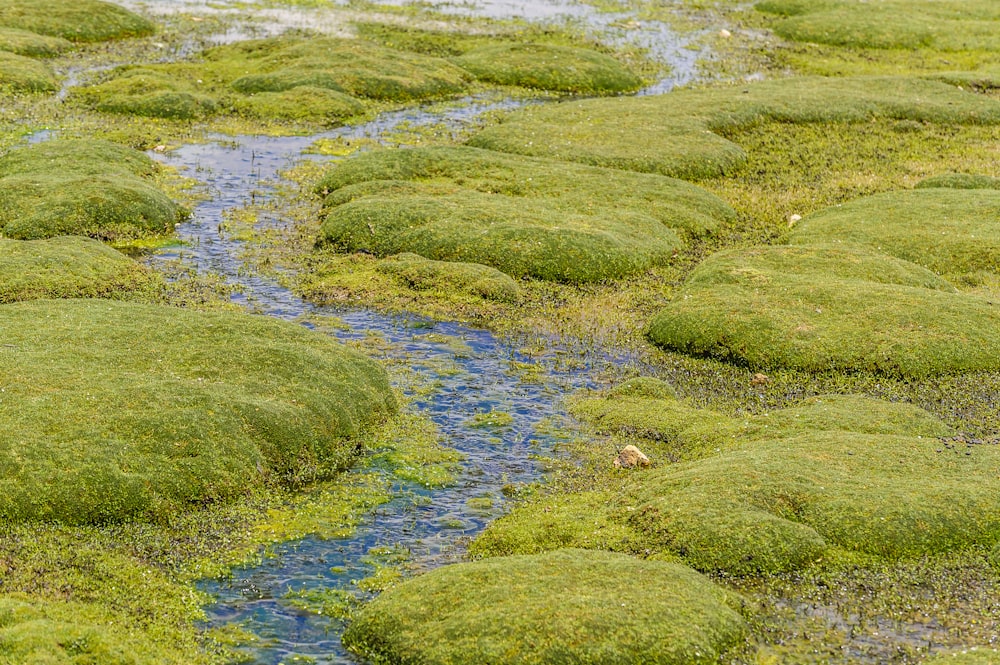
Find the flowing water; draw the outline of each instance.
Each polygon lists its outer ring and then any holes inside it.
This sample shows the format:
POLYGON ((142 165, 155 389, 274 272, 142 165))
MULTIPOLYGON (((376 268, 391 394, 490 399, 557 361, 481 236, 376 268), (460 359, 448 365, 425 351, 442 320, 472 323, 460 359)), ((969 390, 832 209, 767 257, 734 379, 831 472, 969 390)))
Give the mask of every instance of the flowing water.
MULTIPOLYGON (((223 231, 227 212, 273 196, 283 170, 304 159, 326 159, 304 153, 318 139, 362 139, 382 141, 395 130, 429 124, 459 129, 484 112, 514 106, 515 102, 468 98, 455 105, 389 113, 361 126, 341 128, 312 136, 278 137, 250 136, 211 136, 207 142, 183 146, 157 157, 202 183, 208 196, 194 208, 192 218, 178 229, 179 245, 159 251, 147 259, 153 266, 179 262, 187 268, 220 276, 235 288, 234 298, 256 312, 291 320, 306 320, 317 315, 334 315, 346 325, 332 333, 345 341, 381 336, 387 361, 410 366, 435 389, 412 394, 409 407, 434 419, 447 445, 465 455, 455 483, 436 490, 396 482, 393 500, 377 509, 350 538, 335 540, 308 538, 272 547, 261 565, 235 571, 229 581, 206 581, 202 587, 219 599, 208 610, 210 625, 237 623, 262 638, 250 656, 258 663, 356 663, 339 642, 340 623, 292 607, 285 597, 290 592, 331 589, 355 591, 354 582, 373 573, 371 551, 403 553, 409 570, 425 569, 460 559, 467 543, 504 510, 505 495, 514 487, 541 479, 544 458, 556 454, 561 440, 553 423, 565 419, 561 397, 619 373, 634 359, 554 348, 530 355, 484 331, 453 323, 384 315, 363 309, 337 310, 314 307, 271 279, 254 274, 243 265, 241 242, 223 231), (493 410, 513 416, 510 425, 483 428, 470 419, 493 410)), ((659 92, 693 78, 696 53, 662 23, 640 25, 625 14, 599 13, 587 6, 566 1, 532 2, 488 0, 475 3, 442 3, 441 10, 484 16, 583 21, 597 31, 647 46, 655 56, 673 63, 670 75, 644 92, 659 92)), ((333 33, 344 26, 334 15, 316 11, 266 8, 196 0, 151 0, 122 3, 152 14, 238 12, 238 23, 216 41, 227 41, 245 34, 258 36, 304 25, 333 33)), ((261 218, 260 227, 286 225, 286 221, 272 215, 261 218)))

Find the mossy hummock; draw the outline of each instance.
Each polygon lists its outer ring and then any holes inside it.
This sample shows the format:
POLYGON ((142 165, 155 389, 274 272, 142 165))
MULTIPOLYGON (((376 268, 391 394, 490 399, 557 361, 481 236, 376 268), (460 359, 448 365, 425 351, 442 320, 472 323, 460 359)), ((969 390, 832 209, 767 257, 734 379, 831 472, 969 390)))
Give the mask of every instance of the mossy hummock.
POLYGON ((58 89, 58 81, 48 66, 29 57, 6 52, 0 49, 0 92, 7 90, 15 92, 53 92, 58 89))
POLYGON ((329 210, 319 241, 345 251, 364 251, 381 257, 407 251, 430 259, 485 264, 514 277, 526 277, 565 282, 591 282, 620 278, 669 261, 684 245, 684 239, 708 234, 735 216, 731 208, 718 198, 690 184, 654 175, 628 173, 459 147, 382 151, 363 154, 338 164, 317 186, 329 210))
POLYGON ((698 356, 713 357, 759 369, 794 368, 813 372, 867 371, 905 377, 918 377, 1000 369, 1000 311, 985 298, 957 293, 952 285, 925 268, 860 246, 830 245, 797 245, 728 250, 713 255, 694 270, 673 301, 650 322, 648 337, 663 348, 698 356))
POLYGON ((1 306, 5 347, 0 355, 0 381, 5 389, 0 411, 5 437, 0 447, 0 517, 13 520, 55 520, 73 524, 137 518, 165 518, 179 510, 230 499, 266 482, 294 485, 320 478, 344 468, 357 453, 358 435, 396 410, 385 372, 374 362, 300 326, 268 318, 228 313, 212 313, 102 300, 43 300, 1 306))
POLYGON ((497 124, 471 137, 469 145, 518 154, 552 157, 569 161, 695 179, 726 175, 739 169, 747 160, 744 151, 724 135, 765 120, 798 123, 858 121, 882 118, 953 124, 1000 124, 1000 102, 938 82, 902 77, 819 78, 806 77, 678 91, 666 95, 592 100, 530 107, 514 112, 497 124))
POLYGON ((864 245, 885 253, 926 267, 939 274, 952 275, 981 271, 1000 272, 1000 191, 983 188, 943 188, 939 187, 885 193, 859 199, 825 209, 809 215, 797 223, 788 237, 789 242, 797 245, 826 244, 841 244, 864 245))
POLYGON ((343 637, 348 648, 377 664, 434 664, 445 665, 504 663, 522 665, 564 662, 583 663, 657 663, 675 665, 716 662, 722 653, 742 640, 747 628, 740 614, 729 606, 740 600, 685 566, 593 551, 562 550, 541 555, 508 557, 442 567, 387 590, 363 609, 343 637))
POLYGON ((0 52, 7 52, 30 57, 53 57, 64 52, 72 47, 72 43, 67 40, 57 37, 51 37, 24 30, 13 28, 7 28, 0 26, 0 52))
POLYGON ((136 261, 95 240, 76 236, 67 236, 43 240, 27 241, 0 239, 0 303, 47 298, 82 298, 93 297, 114 298, 151 297, 162 282, 152 271, 136 261))
POLYGON ((758 11, 780 17, 772 26, 776 33, 789 40, 855 48, 900 49, 928 48, 948 52, 978 50, 995 52, 1000 50, 1000 7, 990 0, 883 0, 873 3, 844 0, 766 0, 755 5, 758 11))
POLYGON ((156 186, 151 176, 159 171, 154 161, 142 153, 104 141, 90 140, 55 140, 18 149, 0 158, 0 231, 6 237, 25 240, 48 238, 63 235, 83 235, 107 241, 126 241, 146 236, 170 234, 188 213, 156 186))
POLYGON ((47 0, 6 0, 0 7, 0 26, 25 30, 40 34, 76 42, 96 42, 131 37, 139 37, 153 34, 155 27, 152 23, 138 15, 117 5, 99 0, 74 0, 70 2, 54 2, 47 0))

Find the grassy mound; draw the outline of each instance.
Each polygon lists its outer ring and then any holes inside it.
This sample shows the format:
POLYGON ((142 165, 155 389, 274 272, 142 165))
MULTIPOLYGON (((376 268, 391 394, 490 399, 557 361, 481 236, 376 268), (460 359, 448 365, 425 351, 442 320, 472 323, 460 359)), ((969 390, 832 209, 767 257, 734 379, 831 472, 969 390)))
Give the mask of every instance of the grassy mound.
POLYGON ((44 298, 63 298, 98 297, 119 298, 135 292, 146 293, 154 289, 158 282, 152 273, 141 264, 96 241, 80 237, 58 237, 47 240, 27 241, 0 239, 0 303, 5 303, 44 298))
POLYGON ((40 35, 30 31, 0 27, 0 50, 30 57, 53 57, 71 48, 72 44, 65 39, 40 35))
POLYGON ((223 501, 265 482, 295 484, 316 479, 344 467, 356 452, 355 435, 396 408, 384 372, 375 363, 301 327, 271 319, 226 313, 211 313, 101 300, 62 300, 3 305, 5 352, 0 354, 0 377, 5 388, 0 414, 7 437, 0 448, 0 517, 15 520, 55 520, 77 524, 138 517, 163 518, 187 506, 223 501))
POLYGON ((652 320, 648 333, 651 340, 666 348, 698 356, 710 356, 762 369, 786 367, 818 372, 864 370, 906 377, 1000 369, 1000 315, 990 301, 954 292, 953 287, 929 271, 914 264, 860 248, 803 245, 753 248, 720 252, 703 262, 692 274, 674 301, 652 320))
POLYGON ((71 2, 53 2, 45 0, 6 0, 0 7, 0 26, 20 29, 77 42, 95 42, 130 37, 138 37, 152 34, 156 27, 144 18, 119 6, 99 0, 75 0, 71 2))
POLYGON ((995 446, 947 447, 941 441, 919 437, 828 431, 749 443, 741 449, 651 472, 631 494, 638 505, 630 522, 651 546, 683 554, 687 562, 701 570, 717 570, 740 575, 798 569, 826 555, 832 547, 891 559, 935 553, 980 544, 993 544, 1000 536, 1000 482, 994 472, 1000 453, 995 446))
POLYGON ((870 246, 890 255, 922 265, 940 274, 954 275, 982 270, 1000 271, 1000 192, 989 190, 966 190, 938 188, 891 192, 867 197, 825 209, 807 216, 797 224, 788 239, 792 244, 846 243, 870 246))
POLYGON ((74 141, 53 141, 16 150, 0 158, 0 229, 6 237, 20 239, 36 239, 65 235, 84 235, 110 241, 121 241, 149 235, 170 234, 186 213, 147 178, 158 170, 155 163, 142 153, 103 141, 74 141))
POLYGON ((678 664, 715 662, 719 655, 742 639, 746 628, 741 616, 725 604, 732 598, 700 575, 683 566, 665 562, 643 561, 628 556, 577 550, 564 550, 542 555, 501 558, 440 568, 389 590, 366 606, 344 635, 344 644, 375 663, 435 663, 453 665, 461 663, 651 663, 678 664))
POLYGON ((58 83, 52 71, 44 64, 22 55, 0 51, 0 91, 7 90, 17 92, 52 92, 58 89, 58 83))
POLYGON ((902 49, 930 48, 942 51, 1000 51, 1000 7, 988 0, 884 0, 874 3, 857 2, 850 0, 824 0, 820 2, 807 2, 803 0, 767 0, 756 5, 757 10, 784 17, 772 26, 775 32, 788 40, 861 48, 902 49))
POLYGON ((917 189, 936 188, 969 189, 1000 189, 1000 178, 982 175, 959 173, 949 173, 926 178, 915 185, 917 189))
POLYGON ((442 59, 388 49, 351 39, 284 37, 248 41, 207 49, 198 61, 123 67, 111 72, 104 82, 74 91, 74 97, 90 107, 106 112, 189 120, 227 111, 258 118, 334 124, 363 110, 365 100, 400 102, 416 101, 456 94, 465 89, 471 77, 467 72, 442 59))
POLYGON ((45 602, 19 595, 0 596, 0 663, 11 665, 18 663, 70 663, 74 664, 99 663, 103 665, 140 665, 158 663, 165 654, 148 641, 124 628, 115 626, 115 617, 86 604, 70 602, 45 602))
POLYGON ((1000 102, 938 82, 897 77, 866 77, 835 79, 805 77, 705 89, 677 91, 667 95, 593 100, 531 107, 514 112, 498 125, 484 130, 470 139, 469 145, 518 154, 543 156, 603 166, 690 178, 706 178, 730 173, 746 162, 743 149, 719 135, 766 120, 795 123, 863 120, 886 118, 927 122, 969 124, 1000 122, 1000 102))
POLYGON ((495 269, 480 264, 455 262, 434 261, 415 254, 404 253, 393 256, 378 264, 377 269, 381 272, 392 275, 403 281, 409 287, 419 291, 433 290, 451 292, 459 291, 468 293, 491 300, 514 302, 520 297, 520 288, 515 280, 495 269))
POLYGON ((497 84, 583 94, 618 94, 637 90, 642 84, 641 79, 611 57, 591 50, 542 44, 505 44, 478 48, 454 59, 455 63, 472 73, 477 79, 497 84))
POLYGON ((485 264, 515 277, 527 276, 562 282, 590 282, 619 278, 668 261, 682 246, 681 236, 705 235, 733 217, 733 211, 717 197, 686 183, 653 175, 627 174, 608 170, 519 157, 468 148, 435 148, 369 152, 338 164, 317 186, 317 191, 327 194, 328 216, 322 227, 321 240, 342 250, 370 252, 380 257, 407 251, 430 259, 485 264))

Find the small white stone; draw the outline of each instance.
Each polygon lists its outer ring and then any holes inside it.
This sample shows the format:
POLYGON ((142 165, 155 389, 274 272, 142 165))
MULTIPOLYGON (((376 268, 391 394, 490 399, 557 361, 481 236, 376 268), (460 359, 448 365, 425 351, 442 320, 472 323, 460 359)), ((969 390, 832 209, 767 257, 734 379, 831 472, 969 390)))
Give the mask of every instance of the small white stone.
POLYGON ((726 39, 730 38, 733 34, 731 32, 725 29, 721 29, 718 34, 719 34, 719 37, 726 39))

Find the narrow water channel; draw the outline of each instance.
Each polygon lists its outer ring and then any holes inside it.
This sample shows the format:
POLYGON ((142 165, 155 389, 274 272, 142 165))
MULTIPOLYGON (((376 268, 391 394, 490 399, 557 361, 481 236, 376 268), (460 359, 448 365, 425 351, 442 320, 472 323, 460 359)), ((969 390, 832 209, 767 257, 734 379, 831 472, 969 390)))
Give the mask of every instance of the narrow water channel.
MULTIPOLYGON (((210 136, 208 142, 186 145, 156 157, 203 184, 207 197, 194 208, 192 218, 178 229, 181 245, 161 250, 146 259, 154 266, 179 261, 187 268, 220 276, 237 289, 233 297, 253 311, 290 320, 306 320, 317 315, 334 315, 347 325, 331 333, 346 342, 376 335, 384 338, 388 361, 408 364, 436 389, 413 396, 408 406, 434 419, 446 445, 465 455, 455 483, 436 490, 397 482, 393 500, 372 513, 352 537, 340 540, 304 539, 273 547, 259 566, 234 571, 229 581, 204 581, 203 588, 218 599, 207 611, 209 625, 237 624, 262 638, 249 656, 257 663, 357 663, 341 646, 337 621, 293 608, 284 597, 290 592, 331 589, 354 590, 354 582, 374 572, 368 554, 374 548, 405 553, 408 570, 421 570, 461 559, 466 544, 504 510, 505 489, 538 480, 544 472, 540 459, 557 454, 560 440, 551 424, 566 418, 560 399, 575 390, 594 386, 595 378, 618 374, 633 359, 554 348, 529 356, 485 331, 453 323, 384 315, 364 309, 346 310, 314 307, 271 279, 253 274, 243 266, 241 241, 220 230, 227 212, 273 196, 283 170, 303 159, 324 159, 304 153, 318 139, 338 138, 382 141, 396 129, 430 124, 460 127, 487 111, 514 106, 514 102, 467 99, 449 110, 416 109, 386 114, 369 123, 308 136, 284 137, 246 136, 210 136), (514 418, 507 427, 475 427, 473 416, 493 411, 505 412, 514 418)), ((623 13, 598 12, 585 5, 558 0, 536 3, 497 0, 462 5, 441 3, 441 9, 486 16, 580 21, 602 34, 643 45, 655 57, 673 65, 669 75, 642 92, 648 94, 663 92, 694 77, 697 52, 662 23, 639 24, 623 13)), ((227 11, 227 3, 149 1, 122 3, 148 13, 227 11)), ((303 18, 294 10, 267 11, 271 25, 295 26, 303 18)), ((248 26, 265 15, 263 8, 242 15, 248 26)), ((266 216, 259 224, 282 226, 287 221, 266 216)), ((310 25, 325 25, 316 18, 310 25)))

